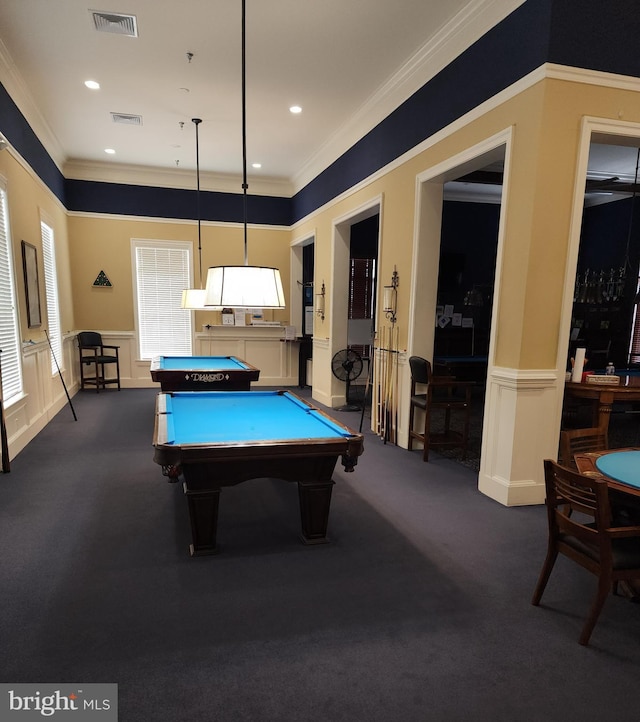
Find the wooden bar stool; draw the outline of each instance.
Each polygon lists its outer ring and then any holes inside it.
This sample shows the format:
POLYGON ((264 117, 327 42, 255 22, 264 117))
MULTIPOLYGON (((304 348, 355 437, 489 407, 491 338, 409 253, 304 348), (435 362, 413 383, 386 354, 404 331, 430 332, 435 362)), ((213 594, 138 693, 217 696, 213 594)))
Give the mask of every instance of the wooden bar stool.
POLYGON ((423 461, 428 461, 430 448, 462 448, 462 459, 466 458, 469 436, 472 382, 456 380, 454 376, 433 376, 431 363, 422 357, 412 356, 409 360, 412 381, 411 389, 408 449, 412 449, 414 438, 423 444, 423 461), (437 432, 432 430, 433 411, 444 411, 444 420, 443 429, 437 432), (415 408, 424 410, 424 427, 422 431, 414 430, 415 408), (451 428, 452 413, 462 415, 462 430, 458 431, 451 428), (417 385, 426 386, 424 393, 418 393, 417 385))

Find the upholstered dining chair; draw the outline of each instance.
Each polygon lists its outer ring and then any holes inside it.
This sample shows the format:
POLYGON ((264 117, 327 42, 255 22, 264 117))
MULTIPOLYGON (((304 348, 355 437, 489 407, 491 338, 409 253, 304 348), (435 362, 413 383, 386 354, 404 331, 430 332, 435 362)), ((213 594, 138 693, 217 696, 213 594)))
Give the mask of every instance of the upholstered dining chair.
POLYGON ((410 412, 408 449, 412 449, 413 441, 418 439, 423 445, 423 461, 428 462, 430 448, 461 448, 464 459, 468 446, 470 419, 472 382, 458 381, 452 376, 434 376, 430 361, 418 356, 412 356, 409 360, 411 379, 410 412), (439 410, 443 413, 443 428, 436 433, 432 428, 433 414, 439 410), (424 424, 422 430, 414 430, 415 409, 424 410, 424 424), (460 414, 462 426, 460 431, 451 428, 452 413, 460 414))
POLYGON ((95 387, 96 392, 110 384, 116 384, 120 391, 119 346, 104 344, 100 332, 79 332, 77 338, 78 343, 80 367, 80 387, 82 391, 87 387, 95 387), (113 367, 116 376, 105 377, 105 367, 113 367))
POLYGON ((611 591, 616 594, 619 581, 640 580, 640 526, 613 527, 607 482, 603 479, 585 476, 547 459, 544 464, 548 526, 548 545, 546 557, 532 599, 532 605, 539 605, 546 586, 558 555, 562 554, 592 573, 598 578, 597 589, 579 638, 579 644, 587 645, 607 597, 611 591))

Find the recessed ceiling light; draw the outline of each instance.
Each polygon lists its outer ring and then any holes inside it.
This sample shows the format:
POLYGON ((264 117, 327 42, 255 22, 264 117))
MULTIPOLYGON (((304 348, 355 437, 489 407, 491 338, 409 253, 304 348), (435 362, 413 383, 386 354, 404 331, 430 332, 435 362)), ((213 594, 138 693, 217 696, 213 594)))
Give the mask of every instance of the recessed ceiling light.
POLYGON ((292 114, 298 114, 302 112, 302 108, 300 106, 294 105, 295 106, 291 106, 289 109, 292 114))
POLYGON ((108 154, 115 154, 116 151, 114 149, 110 148, 106 148, 104 152, 108 154))
POLYGON ((87 88, 96 90, 100 88, 100 84, 96 81, 92 80, 88 80, 84 83, 87 88))
POLYGON ((256 169, 258 169, 262 167, 261 163, 252 163, 252 167, 256 169))

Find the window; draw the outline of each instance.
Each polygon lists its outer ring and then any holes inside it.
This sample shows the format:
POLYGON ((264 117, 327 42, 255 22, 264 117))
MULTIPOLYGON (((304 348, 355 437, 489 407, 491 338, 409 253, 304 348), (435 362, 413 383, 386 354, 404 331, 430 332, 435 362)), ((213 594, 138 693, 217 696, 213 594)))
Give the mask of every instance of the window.
POLYGON ((132 240, 135 271, 134 275, 139 353, 140 359, 147 360, 159 355, 170 355, 187 356, 192 354, 192 313, 180 307, 183 290, 192 286, 191 277, 191 243, 132 240))
POLYGON ((351 257, 350 262, 349 295, 348 313, 349 325, 348 335, 350 348, 366 358, 371 357, 371 343, 362 343, 364 334, 364 338, 371 338, 372 334, 371 325, 374 313, 376 258, 357 258, 351 257))
POLYGON ((19 326, 18 320, 12 257, 12 247, 9 228, 9 221, 6 185, 4 180, 0 177, 0 348, 2 352, 0 359, 2 366, 3 400, 6 405, 23 393, 23 385, 20 352, 19 326))
POLYGON ((46 299, 48 323, 48 332, 50 347, 50 361, 52 374, 63 368, 62 343, 59 308, 59 302, 56 265, 54 235, 53 229, 41 220, 41 231, 46 299))
POLYGON ((375 258, 351 258, 350 265, 349 304, 348 319, 371 319, 373 315, 374 283, 375 283, 375 258))

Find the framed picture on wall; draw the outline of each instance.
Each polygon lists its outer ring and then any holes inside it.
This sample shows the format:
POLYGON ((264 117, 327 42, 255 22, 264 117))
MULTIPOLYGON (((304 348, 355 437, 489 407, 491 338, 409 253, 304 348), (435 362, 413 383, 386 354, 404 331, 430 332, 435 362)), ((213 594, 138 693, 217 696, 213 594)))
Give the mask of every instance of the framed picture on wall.
POLYGON ((34 246, 22 240, 22 254, 26 299, 28 323, 29 328, 37 327, 41 325, 41 312, 39 290, 39 282, 37 262, 37 251, 34 246))

